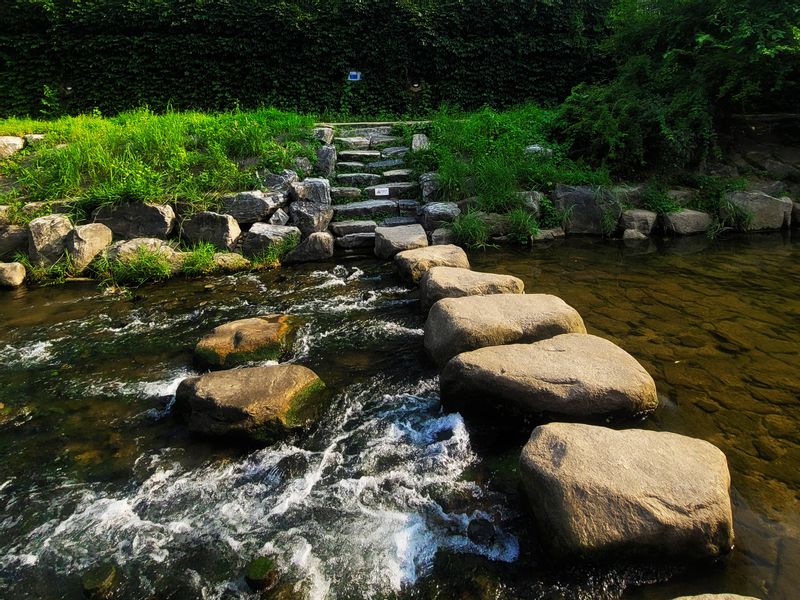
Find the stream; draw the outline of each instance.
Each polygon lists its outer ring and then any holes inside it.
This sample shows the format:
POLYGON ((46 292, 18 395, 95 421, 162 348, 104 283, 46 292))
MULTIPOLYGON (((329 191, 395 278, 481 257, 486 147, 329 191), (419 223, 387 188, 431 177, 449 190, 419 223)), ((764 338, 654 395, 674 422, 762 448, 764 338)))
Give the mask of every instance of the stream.
POLYGON ((549 247, 471 251, 472 269, 517 275, 525 281, 527 292, 555 293, 581 312, 589 332, 609 338, 635 356, 655 378, 661 406, 637 427, 675 432, 712 441, 727 454, 732 477, 736 547, 726 562, 695 567, 666 564, 657 557, 645 564, 553 565, 541 551, 519 490, 516 464, 523 439, 505 444, 484 444, 459 414, 443 411, 439 403, 437 373, 422 352, 423 323, 414 292, 402 287, 392 267, 366 257, 342 257, 335 263, 148 285, 125 295, 103 293, 93 282, 0 292, 0 598, 82 599, 81 575, 97 563, 115 563, 119 574, 118 599, 256 598, 242 578, 247 563, 260 553, 274 556, 281 572, 278 598, 637 598, 659 600, 692 593, 731 592, 773 599, 792 598, 800 582, 800 237, 766 233, 714 241, 692 238, 628 249, 615 242, 576 238, 549 247), (303 322, 289 359, 317 371, 334 395, 321 421, 307 433, 263 449, 236 448, 192 438, 169 411, 177 383, 193 373, 192 350, 200 336, 223 322, 273 312, 291 313, 303 322))

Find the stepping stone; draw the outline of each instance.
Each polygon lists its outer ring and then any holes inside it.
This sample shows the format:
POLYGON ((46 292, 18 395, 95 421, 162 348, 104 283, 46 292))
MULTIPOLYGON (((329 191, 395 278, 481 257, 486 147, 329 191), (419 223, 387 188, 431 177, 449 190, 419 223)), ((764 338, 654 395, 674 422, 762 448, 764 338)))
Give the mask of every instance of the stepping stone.
POLYGON ((520 454, 520 476, 541 533, 540 538, 556 557, 575 557, 606 560, 619 555, 631 557, 661 557, 704 560, 715 559, 731 552, 734 538, 730 493, 730 477, 726 457, 717 447, 705 441, 671 433, 632 429, 620 431, 602 427, 572 423, 550 423, 536 428, 520 454))
POLYGON ((375 255, 380 258, 387 259, 391 258, 399 252, 412 249, 426 247, 428 243, 427 237, 423 228, 419 224, 394 227, 377 227, 375 230, 376 237, 375 246, 375 255))
MULTIPOLYGON (((631 417, 654 410, 658 404, 655 382, 645 369, 628 353, 608 340, 588 334, 568 333, 534 343, 489 346, 457 355, 448 362, 440 376, 442 401, 465 414, 486 416, 502 414, 513 419, 528 416, 540 418, 542 414, 555 418, 596 419, 618 416, 631 417)), ((469 298, 443 299, 433 306, 432 313, 440 304, 455 300, 471 300, 489 298, 494 296, 474 296, 469 298)), ((526 295, 516 295, 511 297, 522 298, 526 295)))
POLYGON ((462 271, 470 268, 468 257, 462 248, 454 245, 440 245, 407 250, 398 253, 394 258, 394 262, 402 279, 411 284, 417 284, 428 271, 435 267, 455 267, 462 271))
POLYGON ((398 158, 402 157, 410 151, 410 147, 390 147, 382 150, 381 154, 384 159, 389 159, 398 158))
POLYGON ((376 220, 381 217, 392 216, 396 216, 398 212, 397 202, 392 200, 370 200, 366 201, 354 202, 334 206, 334 219, 347 220, 356 217, 372 217, 376 220))
POLYGON ((347 235, 361 233, 373 233, 377 225, 376 225, 375 221, 364 220, 364 221, 351 220, 347 221, 334 222, 330 224, 330 230, 335 236, 340 237, 347 235))
POLYGON ((375 232, 363 232, 361 233, 353 233, 342 236, 335 239, 336 246, 345 249, 356 249, 363 248, 372 249, 375 244, 375 232))
POLYGON ((418 184, 414 182, 390 182, 388 183, 370 186, 363 189, 368 198, 390 198, 394 199, 407 198, 414 195, 418 192, 418 184))
POLYGON ((444 298, 449 298, 484 295, 505 294, 524 294, 524 283, 521 279, 508 275, 489 273, 476 272, 463 268, 455 268, 448 266, 436 266, 427 271, 421 278, 420 287, 420 302, 422 311, 428 311, 433 304, 444 298))
POLYGON ((258 360, 278 359, 290 347, 290 337, 295 327, 288 316, 276 314, 261 316, 233 321, 216 327, 199 341, 194 350, 195 363, 201 368, 229 368, 258 360))
POLYGON ((399 168, 405 165, 405 162, 401 159, 394 159, 390 160, 381 160, 372 162, 366 165, 366 170, 371 172, 382 173, 385 171, 399 168))
POLYGON ((375 125, 373 126, 355 126, 341 129, 340 134, 345 137, 366 137, 368 138, 375 135, 391 135, 393 129, 393 125, 375 125))
POLYGON ((398 205, 401 216, 409 216, 414 218, 416 223, 418 213, 420 210, 420 203, 415 200, 410 200, 400 199, 398 201, 398 205))
POLYGON ((378 184, 382 179, 380 175, 369 173, 346 173, 337 175, 337 183, 347 186, 362 187, 374 185, 378 184))
POLYGON ((332 200, 338 201, 344 201, 348 202, 362 198, 362 190, 357 187, 332 187, 330 192, 332 200))
POLYGON ((324 384, 314 372, 304 366, 285 364, 272 366, 225 370, 188 378, 181 382, 176 393, 176 412, 188 418, 188 428, 191 433, 206 436, 233 438, 263 444, 272 442, 302 428, 319 415, 325 402, 324 384))
POLYGON ((680 211, 663 215, 664 229, 677 235, 689 235, 703 233, 707 232, 711 224, 711 218, 709 214, 704 212, 687 209, 682 209, 680 211))
POLYGON ((370 136, 370 149, 381 149, 401 141, 401 138, 395 136, 376 133, 370 136))
POLYGON ((349 162, 355 161, 358 162, 367 162, 381 160, 381 152, 376 150, 343 150, 337 154, 340 161, 349 162))
POLYGON ((394 170, 389 170, 382 173, 383 179, 387 182, 399 182, 408 181, 412 177, 413 173, 413 169, 392 169, 394 170))
POLYGON ((433 305, 425 325, 425 348, 433 360, 441 366, 458 354, 485 347, 534 342, 567 333, 586 333, 585 325, 577 311, 557 296, 545 294, 498 294, 442 299, 433 305))
POLYGON ((385 219, 381 222, 381 226, 386 227, 397 227, 402 226, 413 225, 418 224, 416 217, 406 216, 399 216, 385 219))
POLYGON ((337 147, 341 146, 342 149, 357 150, 367 150, 370 146, 370 139, 366 137, 335 137, 334 142, 337 147))
POLYGON ((340 173, 347 173, 364 172, 365 167, 365 163, 361 162, 345 162, 339 161, 336 166, 336 170, 340 173))

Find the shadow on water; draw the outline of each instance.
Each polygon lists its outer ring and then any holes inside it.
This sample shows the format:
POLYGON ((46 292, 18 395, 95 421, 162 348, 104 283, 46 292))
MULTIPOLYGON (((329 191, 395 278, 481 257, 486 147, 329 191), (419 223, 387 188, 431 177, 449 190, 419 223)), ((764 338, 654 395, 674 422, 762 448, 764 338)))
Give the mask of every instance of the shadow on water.
POLYGON ((106 296, 89 283, 0 293, 0 453, 0 596, 20 598, 80 598, 80 574, 95 563, 114 562, 120 571, 117 598, 250 598, 241 574, 247 561, 260 552, 276 556, 282 572, 282 597, 539 598, 668 598, 689 593, 730 591, 767 598, 789 598, 800 585, 800 433, 800 380, 796 377, 800 344, 800 244, 783 236, 762 235, 711 242, 701 237, 634 247, 578 238, 546 248, 476 252, 470 256, 474 269, 507 273, 524 278, 528 292, 556 293, 580 311, 590 332, 613 339, 642 362, 655 377, 662 403, 654 415, 637 426, 698 436, 720 446, 730 459, 738 547, 727 562, 686 571, 663 565, 550 566, 539 551, 516 480, 519 444, 487 447, 471 437, 461 417, 440 409, 435 372, 421 354, 422 324, 413 295, 400 286, 390 267, 367 260, 200 280, 183 280, 140 289, 132 297, 106 296), (221 322, 274 311, 295 313, 303 322, 291 359, 317 371, 335 393, 325 418, 309 435, 257 451, 231 448, 192 439, 168 411, 178 381, 192 373, 191 351, 199 336, 221 322))

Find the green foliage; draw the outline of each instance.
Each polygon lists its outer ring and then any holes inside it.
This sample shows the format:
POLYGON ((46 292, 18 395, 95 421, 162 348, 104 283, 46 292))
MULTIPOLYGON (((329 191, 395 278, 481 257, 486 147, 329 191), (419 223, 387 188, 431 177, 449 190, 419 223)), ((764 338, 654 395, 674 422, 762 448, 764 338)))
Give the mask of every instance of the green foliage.
POLYGON ((279 170, 291 165, 292 158, 299 155, 313 156, 313 145, 304 145, 313 122, 311 118, 269 109, 255 111, 208 114, 194 112, 157 115, 146 109, 140 109, 109 119, 89 116, 69 117, 47 122, 14 119, 0 120, 0 132, 44 132, 47 137, 30 152, 23 152, 0 164, 0 173, 16 180, 16 193, 32 201, 47 201, 74 197, 75 217, 84 217, 99 205, 127 202, 158 201, 180 202, 188 213, 207 208, 213 201, 212 193, 257 187, 256 168, 279 170))
POLYGON ((490 230, 488 226, 475 211, 469 211, 458 216, 452 223, 452 229, 459 243, 471 248, 484 248, 488 246, 490 230))
POLYGON ((462 0, 456 4, 426 0, 333 0, 325 3, 302 0, 238 0, 234 2, 188 2, 181 0, 94 0, 88 3, 65 0, 12 0, 0 10, 4 26, 0 34, 0 114, 81 113, 97 108, 109 115, 145 104, 160 112, 171 106, 180 109, 231 110, 235 105, 252 108, 263 104, 333 117, 422 115, 444 102, 470 109, 485 104, 506 105, 534 98, 547 102, 563 98, 577 82, 593 77, 601 64, 592 48, 604 32, 603 20, 610 0, 580 0, 569 2, 526 0, 462 0), (351 68, 363 72, 362 82, 346 82, 346 74, 351 68))
POLYGON ((572 211, 572 206, 565 210, 560 210, 556 208, 548 198, 543 198, 540 204, 540 213, 539 224, 540 228, 545 229, 564 228, 568 222, 572 211))
POLYGON ((27 254, 20 252, 14 256, 14 261, 22 264, 26 270, 27 278, 31 283, 44 286, 63 284, 69 277, 73 275, 75 270, 71 258, 67 252, 57 261, 51 265, 45 266, 32 263, 27 254))
POLYGON ((280 266, 280 262, 284 256, 299 245, 300 239, 299 235, 293 234, 282 239, 278 242, 269 246, 266 250, 251 259, 253 267, 257 269, 268 268, 275 268, 280 266))
POLYGON ((519 207, 512 210, 508 213, 509 225, 509 236, 518 243, 525 244, 529 242, 531 238, 536 236, 539 231, 539 227, 538 222, 535 216, 523 208, 519 207))
POLYGON ((666 214, 680 211, 683 207, 678 201, 669 196, 663 184, 659 182, 650 182, 645 188, 642 197, 642 208, 649 210, 658 214, 666 214))
POLYGON ((217 268, 214 257, 217 252, 216 248, 212 243, 202 242, 194 245, 184 257, 182 269, 183 273, 189 276, 199 276, 211 274, 217 270, 217 268))
POLYGON ((165 253, 139 246, 134 254, 128 257, 112 260, 103 255, 92 262, 91 268, 100 280, 103 287, 138 287, 146 283, 163 281, 171 277, 173 273, 172 266, 169 259, 165 253))

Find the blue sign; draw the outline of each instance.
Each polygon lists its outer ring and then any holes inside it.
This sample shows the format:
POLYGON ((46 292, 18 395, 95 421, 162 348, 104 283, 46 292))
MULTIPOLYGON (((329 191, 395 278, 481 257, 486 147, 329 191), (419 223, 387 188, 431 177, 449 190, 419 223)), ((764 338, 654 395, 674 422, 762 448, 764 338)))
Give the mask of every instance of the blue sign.
POLYGON ((361 72, 357 71, 350 71, 348 75, 348 81, 359 81, 363 78, 361 72))

